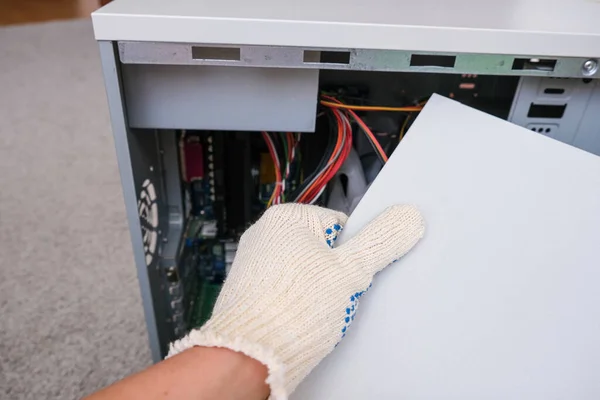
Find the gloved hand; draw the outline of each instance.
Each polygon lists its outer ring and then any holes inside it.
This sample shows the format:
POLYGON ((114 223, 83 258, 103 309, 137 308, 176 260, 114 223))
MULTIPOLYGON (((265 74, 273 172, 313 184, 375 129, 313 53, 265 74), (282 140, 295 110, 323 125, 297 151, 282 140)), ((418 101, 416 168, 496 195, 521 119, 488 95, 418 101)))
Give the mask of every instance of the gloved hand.
POLYGON ((354 317, 359 299, 370 286, 374 274, 407 253, 424 234, 424 222, 419 212, 412 206, 395 206, 388 209, 342 246, 331 248, 347 218, 344 214, 315 206, 285 204, 272 207, 242 235, 232 268, 219 296, 211 318, 205 325, 172 344, 169 357, 194 346, 224 347, 246 354, 267 366, 272 399, 284 400, 317 364, 327 355, 344 336, 354 317))

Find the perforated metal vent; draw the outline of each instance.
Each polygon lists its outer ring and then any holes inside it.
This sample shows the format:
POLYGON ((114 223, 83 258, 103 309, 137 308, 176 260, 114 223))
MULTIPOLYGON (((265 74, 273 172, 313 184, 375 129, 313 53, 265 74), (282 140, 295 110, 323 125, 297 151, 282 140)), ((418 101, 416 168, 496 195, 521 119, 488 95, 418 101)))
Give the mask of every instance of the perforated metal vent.
POLYGON ((159 221, 156 191, 152 182, 147 178, 143 183, 138 202, 138 208, 144 248, 146 264, 150 265, 156 255, 158 236, 158 227, 159 221))

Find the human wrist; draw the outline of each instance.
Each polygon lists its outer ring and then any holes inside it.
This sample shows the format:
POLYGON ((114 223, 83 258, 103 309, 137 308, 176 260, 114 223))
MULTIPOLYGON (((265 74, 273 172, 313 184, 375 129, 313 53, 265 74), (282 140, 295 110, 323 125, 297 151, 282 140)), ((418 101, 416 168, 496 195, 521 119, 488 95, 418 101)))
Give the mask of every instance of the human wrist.
MULTIPOLYGON (((267 393, 271 393, 271 398, 276 399, 283 399, 287 398, 284 388, 285 384, 285 367, 282 361, 271 347, 260 342, 257 342, 246 336, 243 332, 239 332, 230 336, 222 332, 219 325, 213 323, 214 319, 210 319, 204 326, 199 329, 191 331, 186 337, 172 343, 168 358, 175 356, 182 353, 186 353, 191 349, 197 349, 206 354, 215 354, 203 349, 213 349, 226 350, 235 355, 240 355, 254 362, 261 367, 261 371, 266 372, 262 377, 261 383, 268 387, 267 393)), ((232 357, 230 356, 224 355, 224 357, 232 357)), ((229 371, 231 374, 235 371, 229 371)))
POLYGON ((260 399, 262 400, 267 398, 269 394, 269 386, 265 383, 267 376, 267 367, 257 360, 239 352, 234 351, 228 348, 218 347, 208 347, 196 346, 184 351, 196 358, 197 370, 207 371, 209 376, 203 376, 203 381, 214 382, 215 386, 223 385, 223 388, 215 388, 225 393, 229 393, 231 399, 260 399))

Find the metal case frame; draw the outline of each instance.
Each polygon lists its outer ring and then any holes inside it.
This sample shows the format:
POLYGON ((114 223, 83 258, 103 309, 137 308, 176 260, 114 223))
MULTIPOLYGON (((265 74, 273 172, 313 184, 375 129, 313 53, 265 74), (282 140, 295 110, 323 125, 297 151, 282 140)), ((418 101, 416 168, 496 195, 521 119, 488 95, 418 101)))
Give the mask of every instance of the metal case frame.
MULTIPOLYGON (((180 182, 176 137, 173 131, 151 129, 160 127, 170 129, 183 128, 174 125, 154 126, 143 123, 140 114, 149 110, 137 109, 135 124, 130 124, 131 111, 127 107, 128 86, 123 69, 123 64, 185 65, 189 68, 242 68, 290 68, 293 76, 304 76, 297 83, 311 85, 299 101, 305 105, 300 113, 283 115, 293 121, 293 127, 309 130, 314 121, 313 114, 317 99, 318 75, 320 69, 337 69, 371 71, 389 71, 515 75, 535 77, 522 79, 509 120, 522 124, 530 124, 520 111, 531 99, 535 89, 531 89, 543 79, 554 77, 595 77, 599 76, 596 59, 590 70, 588 59, 559 57, 552 71, 541 69, 521 70, 516 72, 510 68, 516 56, 477 54, 462 54, 440 53, 427 55, 456 57, 453 68, 434 66, 410 66, 410 59, 415 52, 376 50, 295 48, 259 46, 224 46, 239 49, 239 60, 217 60, 193 58, 194 46, 207 47, 212 46, 170 43, 152 43, 99 41, 100 51, 129 227, 153 360, 158 361, 166 354, 168 342, 174 338, 181 306, 176 279, 171 279, 177 272, 177 258, 184 221, 183 203, 180 182), (348 53, 347 63, 320 62, 322 51, 348 53), (135 125, 150 129, 136 130, 135 125)), ((574 107, 587 107, 586 119, 581 123, 589 129, 584 139, 570 142, 600 151, 600 136, 598 118, 587 104, 591 101, 600 102, 598 83, 594 81, 584 103, 574 107)), ((218 128, 213 125, 203 126, 194 118, 195 129, 218 128)), ((248 126, 248 131, 260 128, 261 124, 259 120, 248 126)), ((238 130, 243 122, 238 120, 232 128, 238 130)), ((272 129, 289 127, 283 122, 272 129)), ((564 120, 560 131, 568 129, 564 120)), ((566 101, 581 101, 573 96, 566 101)), ((146 88, 152 88, 152 82, 147 82, 146 88)), ((222 129, 232 129, 223 124, 222 129)), ((207 94, 198 92, 199 97, 207 94)))

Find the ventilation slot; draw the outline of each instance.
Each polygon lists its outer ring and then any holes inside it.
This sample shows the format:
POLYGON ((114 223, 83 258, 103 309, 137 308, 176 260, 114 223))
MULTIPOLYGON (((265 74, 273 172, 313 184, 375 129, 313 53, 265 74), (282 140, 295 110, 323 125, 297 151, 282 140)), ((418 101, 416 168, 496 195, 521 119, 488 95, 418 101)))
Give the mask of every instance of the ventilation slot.
POLYGON ((350 64, 350 59, 351 53, 347 51, 321 51, 305 50, 303 56, 303 63, 313 63, 336 64, 350 64))
POLYGON ((549 72, 554 71, 557 61, 553 59, 521 58, 515 58, 512 66, 512 70, 533 70, 549 72))
POLYGON ((548 105, 531 103, 528 113, 527 118, 537 118, 558 119, 562 118, 566 109, 567 105, 548 105))
POLYGON ((565 90, 566 89, 558 88, 546 88, 544 91, 545 94, 555 95, 559 95, 564 94, 565 90))
POLYGON ((241 54, 240 48, 220 47, 206 47, 192 46, 192 58, 195 60, 224 61, 241 61, 240 52, 241 54))
POLYGON ((434 55, 413 54, 412 56, 411 54, 410 67, 435 67, 450 68, 454 68, 456 59, 456 56, 434 55))
POLYGON ((143 184, 139 195, 138 208, 146 263, 149 267, 155 258, 157 249, 159 218, 156 191, 154 186, 150 180, 146 179, 143 184))

